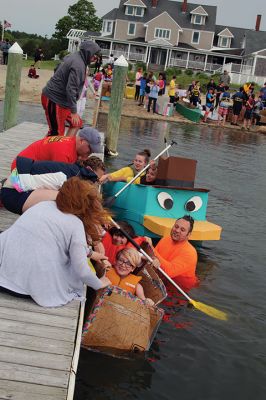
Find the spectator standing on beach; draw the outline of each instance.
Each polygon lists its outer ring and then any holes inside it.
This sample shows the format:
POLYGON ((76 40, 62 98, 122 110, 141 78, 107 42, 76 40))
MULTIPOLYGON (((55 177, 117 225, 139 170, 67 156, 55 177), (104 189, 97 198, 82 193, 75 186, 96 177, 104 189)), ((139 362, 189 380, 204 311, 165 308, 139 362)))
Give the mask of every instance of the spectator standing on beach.
POLYGON ((95 55, 100 52, 100 48, 95 42, 89 41, 83 41, 79 51, 65 57, 64 60, 42 91, 42 103, 46 116, 49 127, 48 136, 62 135, 63 136, 65 132, 65 122, 69 123, 70 127, 67 133, 68 137, 75 135, 82 125, 82 121, 77 112, 77 102, 80 97, 86 76, 86 70, 88 65, 95 60, 95 55))
POLYGON ((138 68, 136 73, 135 76, 135 100, 137 101, 139 100, 140 92, 140 83, 143 73, 141 66, 140 68, 138 68))
POLYGON ((203 120, 203 122, 207 123, 207 120, 209 113, 213 111, 214 107, 214 102, 215 98, 214 91, 213 87, 210 87, 206 96, 206 108, 203 120))
POLYGON ((43 54, 42 47, 41 49, 40 47, 36 49, 34 56, 34 62, 35 60, 34 67, 36 68, 40 68, 40 65, 42 60, 44 56, 43 54))
POLYGON ((216 87, 216 97, 215 106, 216 110, 219 104, 219 101, 222 94, 225 90, 225 84, 222 82, 220 82, 216 87))
POLYGON ((196 108, 201 102, 200 98, 201 92, 200 87, 200 83, 199 81, 195 81, 195 84, 191 92, 191 96, 190 101, 196 108))
POLYGON ((229 111, 230 101, 230 95, 229 88, 230 87, 226 86, 224 87, 225 91, 221 94, 219 102, 218 115, 218 119, 217 121, 219 126, 222 121, 222 126, 225 126, 226 117, 227 117, 229 111))
POLYGON ((259 96, 257 100, 255 100, 255 103, 253 108, 252 117, 252 124, 255 125, 260 125, 261 115, 260 117, 260 112, 263 108, 263 105, 262 96, 259 96))
POLYGON ((144 104, 144 100, 146 84, 147 77, 147 73, 145 72, 142 77, 140 81, 140 92, 139 103, 138 105, 140 106, 144 104))
POLYGON ((230 85, 231 80, 230 75, 229 75, 227 70, 224 70, 223 74, 220 76, 219 83, 223 83, 225 85, 229 87, 230 85))
POLYGON ((243 91, 244 93, 244 88, 240 86, 239 91, 238 91, 232 96, 233 102, 233 115, 231 125, 238 125, 237 121, 241 112, 244 101, 244 96, 243 91))
POLYGON ((176 90, 177 85, 176 84, 176 76, 174 75, 171 80, 169 86, 168 92, 169 98, 169 102, 173 104, 175 102, 176 90))
POLYGON ((189 86, 187 92, 187 94, 191 104, 192 104, 193 100, 192 102, 192 91, 194 88, 195 84, 195 80, 193 80, 189 86))
POLYGON ((5 39, 5 40, 2 46, 3 58, 3 65, 7 65, 8 63, 8 53, 11 46, 10 41, 9 43, 9 39, 5 39))
POLYGON ((207 83, 206 87, 207 91, 208 92, 210 88, 213 88, 215 92, 217 86, 215 82, 214 83, 214 79, 209 79, 211 80, 207 83))
POLYGON ((153 102, 153 113, 156 113, 156 105, 158 97, 159 89, 159 87, 156 81, 152 79, 150 83, 150 90, 148 103, 148 107, 147 111, 150 112, 151 105, 153 102))
POLYGON ((246 102, 245 107, 246 107, 245 111, 243 124, 242 129, 245 130, 245 129, 250 130, 252 115, 255 103, 255 96, 252 92, 252 94, 250 94, 248 99, 246 102))

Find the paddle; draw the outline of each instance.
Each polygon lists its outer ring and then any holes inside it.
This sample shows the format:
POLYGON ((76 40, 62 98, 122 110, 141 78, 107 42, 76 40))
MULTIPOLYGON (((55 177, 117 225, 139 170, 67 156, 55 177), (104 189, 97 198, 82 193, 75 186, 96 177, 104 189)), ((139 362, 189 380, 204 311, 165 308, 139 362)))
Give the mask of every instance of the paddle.
MULTIPOLYGON (((196 301, 189 297, 186 292, 184 292, 182 288, 179 286, 177 284, 171 277, 170 278, 163 269, 159 267, 158 269, 162 274, 189 302, 191 304, 197 309, 206 314, 214 318, 222 320, 226 320, 228 319, 226 313, 206 304, 196 301)), ((138 249, 138 250, 149 262, 153 263, 153 259, 141 248, 139 244, 134 241, 129 235, 126 231, 124 231, 111 217, 111 221, 114 226, 122 232, 124 236, 128 239, 131 244, 138 249)))
MULTIPOLYGON (((135 176, 122 188, 118 191, 115 195, 108 198, 104 201, 104 206, 107 207, 111 207, 115 201, 118 196, 130 185, 144 172, 150 167, 151 163, 152 162, 150 162, 135 176)), ((156 160, 168 150, 172 145, 177 144, 176 142, 172 140, 172 142, 156 156, 153 160, 154 161, 156 160)))

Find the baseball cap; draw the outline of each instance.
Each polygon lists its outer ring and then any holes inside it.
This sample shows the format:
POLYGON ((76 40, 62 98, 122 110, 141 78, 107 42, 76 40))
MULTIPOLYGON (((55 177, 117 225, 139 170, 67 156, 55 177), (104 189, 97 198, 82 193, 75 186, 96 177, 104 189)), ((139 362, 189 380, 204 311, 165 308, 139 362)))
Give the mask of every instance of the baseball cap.
POLYGON ((85 140, 89 143, 92 153, 101 153, 103 149, 102 150, 101 140, 101 136, 98 130, 95 129, 91 127, 83 127, 79 132, 79 137, 85 140))

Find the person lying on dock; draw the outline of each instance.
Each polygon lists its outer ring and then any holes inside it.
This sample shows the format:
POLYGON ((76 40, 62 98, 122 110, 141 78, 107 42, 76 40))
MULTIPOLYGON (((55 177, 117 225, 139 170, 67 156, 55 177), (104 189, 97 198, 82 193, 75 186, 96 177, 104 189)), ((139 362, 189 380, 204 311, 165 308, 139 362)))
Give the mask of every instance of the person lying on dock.
POLYGON ((117 253, 116 260, 114 266, 106 273, 106 277, 110 280, 112 285, 117 286, 131 293, 136 296, 142 300, 144 300, 147 305, 154 305, 154 302, 150 299, 145 297, 143 288, 139 282, 142 278, 131 273, 140 265, 141 261, 141 257, 137 250, 130 248, 125 248, 117 253))
POLYGON ((57 190, 62 186, 65 181, 71 177, 76 176, 80 177, 82 179, 89 180, 94 183, 98 181, 105 171, 105 165, 99 157, 93 156, 90 157, 86 160, 82 160, 72 164, 53 161, 35 161, 31 159, 18 156, 16 165, 17 166, 12 172, 8 179, 14 188, 19 192, 25 192, 40 189, 50 189, 57 190))
MULTIPOLYGON (((122 249, 127 248, 132 248, 133 246, 124 235, 121 230, 115 227, 113 227, 106 231, 102 239, 102 243, 105 250, 105 254, 112 265, 116 262, 116 256, 122 249)), ((132 238, 140 245, 144 242, 146 242, 152 245, 150 238, 146 237, 137 236, 133 228, 130 224, 125 221, 118 221, 118 225, 132 238)))
MULTIPOLYGON (((105 183, 109 181, 123 181, 128 182, 142 170, 149 162, 149 161, 151 154, 150 150, 146 149, 144 149, 144 150, 136 154, 134 161, 133 159, 133 164, 129 165, 114 172, 107 174, 103 175, 100 179, 100 183, 105 183)), ((133 182, 136 183, 140 183, 140 177, 139 177, 133 182)), ((145 175, 145 172, 142 174, 145 175)))
MULTIPOLYGON (((91 153, 102 153, 101 138, 100 131, 90 127, 85 127, 80 130, 77 136, 73 137, 60 136, 46 137, 31 144, 17 155, 35 160, 55 161, 69 163, 74 163, 78 160, 86 160, 91 153)), ((11 172, 16 166, 16 157, 11 164, 11 172)))
MULTIPOLYGON (((90 182, 74 177, 66 181, 60 189, 55 201, 43 201, 31 208, 24 214, 9 228, 0 234, 0 290, 22 297, 30 297, 39 305, 45 307, 59 307, 75 299, 80 301, 84 300, 84 283, 96 290, 100 289, 110 284, 109 278, 104 277, 100 279, 92 272, 87 263, 88 248, 87 243, 87 236, 91 237, 93 241, 100 240, 97 225, 108 223, 109 215, 102 207, 100 195, 97 188, 90 182)), ((95 260, 106 260, 105 256, 93 251, 90 257, 95 260)))
MULTIPOLYGON (((154 250, 154 253, 158 260, 161 267, 171 278, 175 280, 177 284, 183 288, 183 290, 188 291, 198 283, 198 280, 195 273, 197 262, 197 253, 194 247, 190 244, 188 240, 193 229, 194 219, 188 215, 184 215, 183 217, 176 220, 169 236, 164 237, 159 241, 154 250)), ((154 267, 158 266, 155 262, 154 267)))
POLYGON ((1 189, 1 200, 6 209, 12 212, 20 215, 32 206, 41 201, 50 200, 55 200, 59 189, 66 180, 74 176, 78 176, 82 179, 89 180, 94 183, 98 181, 99 177, 105 172, 105 167, 102 161, 98 157, 93 156, 84 161, 79 161, 73 164, 50 161, 35 161, 31 159, 17 156, 17 167, 12 172, 10 176, 4 183, 1 189))

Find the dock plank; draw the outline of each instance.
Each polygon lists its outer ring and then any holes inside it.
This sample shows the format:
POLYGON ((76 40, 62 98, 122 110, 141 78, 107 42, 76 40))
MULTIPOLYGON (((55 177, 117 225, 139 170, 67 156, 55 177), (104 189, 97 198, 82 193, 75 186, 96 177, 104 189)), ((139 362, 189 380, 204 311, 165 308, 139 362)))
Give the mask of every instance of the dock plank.
POLYGON ((22 382, 18 382, 6 380, 0 380, 0 399, 11 400, 9 399, 16 400, 28 400, 29 398, 32 400, 59 400, 66 396, 66 389, 55 387, 26 383, 22 382))

